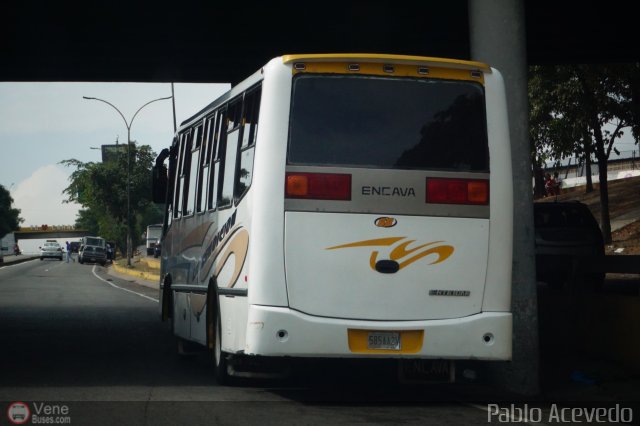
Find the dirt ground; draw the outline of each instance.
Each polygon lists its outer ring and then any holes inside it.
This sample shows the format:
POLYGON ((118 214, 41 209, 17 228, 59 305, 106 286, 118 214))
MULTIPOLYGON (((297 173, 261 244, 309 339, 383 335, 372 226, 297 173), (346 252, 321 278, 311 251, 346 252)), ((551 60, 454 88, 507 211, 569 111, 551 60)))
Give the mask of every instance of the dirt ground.
POLYGON ((636 255, 640 255, 640 219, 617 231, 612 233, 612 244, 607 246, 605 250, 606 254, 636 255))
MULTIPOLYGON (((609 181, 609 199, 610 215, 612 219, 631 212, 640 209, 640 177, 609 181)), ((605 248, 606 254, 634 255, 640 255, 640 215, 636 221, 625 227, 612 233, 612 243, 605 248)), ((596 183, 593 193, 585 193, 585 187, 574 188, 564 191, 561 195, 535 200, 535 202, 548 202, 573 200, 585 203, 599 222, 601 208, 599 191, 596 183)))

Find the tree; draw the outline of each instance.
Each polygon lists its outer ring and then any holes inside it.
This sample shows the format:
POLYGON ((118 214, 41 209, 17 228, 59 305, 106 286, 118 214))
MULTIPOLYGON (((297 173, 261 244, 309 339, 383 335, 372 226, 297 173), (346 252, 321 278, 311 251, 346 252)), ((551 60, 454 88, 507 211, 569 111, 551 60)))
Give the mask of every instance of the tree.
POLYGON ((565 75, 560 75, 558 68, 535 66, 530 68, 529 73, 528 95, 530 108, 529 115, 530 126, 529 131, 532 150, 531 154, 536 185, 535 190, 536 195, 544 195, 544 189, 543 170, 551 159, 557 161, 573 155, 580 156, 583 147, 579 144, 581 128, 571 117, 575 114, 573 108, 568 107, 561 111, 557 109, 558 93, 552 90, 550 82, 566 79, 565 75))
POLYGON ((20 217, 20 210, 12 207, 13 201, 9 191, 4 186, 0 185, 0 238, 4 237, 7 234, 18 229, 20 224, 25 220, 20 217))
POLYGON ((80 209, 77 214, 75 225, 75 228, 78 229, 86 230, 92 235, 96 235, 100 234, 100 230, 98 222, 99 218, 94 214, 92 210, 86 209, 80 209))
POLYGON ((608 159, 616 140, 622 136, 624 128, 631 127, 637 137, 638 124, 633 103, 633 81, 637 81, 638 68, 637 64, 623 64, 619 65, 566 65, 546 67, 531 67, 529 92, 532 118, 541 110, 541 119, 537 120, 532 119, 531 137, 539 137, 539 141, 534 146, 537 153, 545 148, 557 158, 573 154, 581 158, 589 165, 592 153, 597 158, 599 173, 599 185, 601 208, 601 225, 605 242, 611 242, 611 234, 608 199, 608 182, 607 177, 608 159), (545 139, 540 138, 540 134, 546 135, 545 139))
MULTIPOLYGON (((122 251, 126 246, 127 234, 127 156, 126 149, 116 153, 114 160, 100 163, 84 163, 75 159, 64 160, 60 164, 76 168, 70 177, 70 185, 63 191, 67 196, 66 202, 76 202, 84 206, 78 215, 76 226, 94 231, 108 240, 113 240, 122 251)), ((158 208, 153 206, 151 200, 151 168, 156 155, 148 145, 138 146, 131 144, 130 202, 132 235, 132 243, 134 247, 139 244, 141 235, 149 217, 157 221, 158 208)))

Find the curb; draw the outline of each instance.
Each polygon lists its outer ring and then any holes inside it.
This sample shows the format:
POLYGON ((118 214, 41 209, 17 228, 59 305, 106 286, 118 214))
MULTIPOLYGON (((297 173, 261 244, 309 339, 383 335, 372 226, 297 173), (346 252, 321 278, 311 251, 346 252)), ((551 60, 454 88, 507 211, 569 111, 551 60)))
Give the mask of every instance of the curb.
POLYGON ((149 281, 158 282, 160 281, 160 275, 141 271, 137 271, 129 269, 125 267, 122 267, 114 263, 110 266, 112 266, 116 272, 133 276, 149 281))

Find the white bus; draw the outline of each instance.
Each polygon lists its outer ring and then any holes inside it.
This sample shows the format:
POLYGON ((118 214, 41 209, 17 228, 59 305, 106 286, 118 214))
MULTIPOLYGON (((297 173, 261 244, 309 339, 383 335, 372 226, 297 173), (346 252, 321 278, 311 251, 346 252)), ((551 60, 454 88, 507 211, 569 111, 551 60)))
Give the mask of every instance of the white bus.
POLYGON ((510 360, 512 339, 511 288, 512 230, 512 179, 505 90, 500 72, 479 62, 408 56, 368 54, 311 54, 278 56, 180 126, 171 148, 160 155, 154 169, 155 199, 167 201, 162 246, 160 295, 162 319, 171 319, 173 332, 181 342, 195 342, 213 349, 217 379, 224 380, 234 373, 234 361, 251 357, 381 358, 510 360), (163 161, 169 158, 168 177, 163 161))

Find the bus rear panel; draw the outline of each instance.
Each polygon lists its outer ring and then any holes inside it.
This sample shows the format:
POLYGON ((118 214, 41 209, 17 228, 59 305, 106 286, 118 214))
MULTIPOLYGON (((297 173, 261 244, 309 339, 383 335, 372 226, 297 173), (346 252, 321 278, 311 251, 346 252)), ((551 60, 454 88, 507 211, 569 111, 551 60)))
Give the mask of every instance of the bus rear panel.
MULTIPOLYGON (((420 74, 420 65, 319 60, 305 63, 305 58, 293 58, 288 63, 289 85, 280 89, 291 94, 286 119, 287 133, 282 182, 273 181, 274 191, 282 191, 282 255, 267 255, 274 265, 282 264, 287 306, 278 306, 251 294, 245 352, 264 355, 402 357, 503 360, 511 357, 510 271, 511 264, 511 188, 509 147, 502 81, 497 71, 442 63, 430 68, 431 73, 420 74)), ((262 261, 254 258, 251 276, 259 280, 262 261)), ((249 292, 272 284, 250 281, 249 292)), ((270 68, 266 67, 265 90, 270 68)), ((260 219, 253 226, 260 229, 260 219)))

